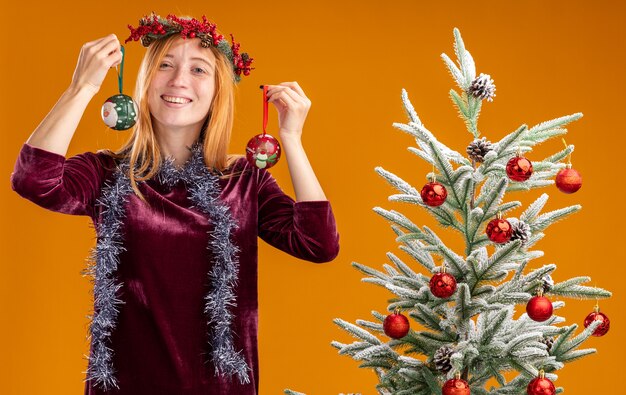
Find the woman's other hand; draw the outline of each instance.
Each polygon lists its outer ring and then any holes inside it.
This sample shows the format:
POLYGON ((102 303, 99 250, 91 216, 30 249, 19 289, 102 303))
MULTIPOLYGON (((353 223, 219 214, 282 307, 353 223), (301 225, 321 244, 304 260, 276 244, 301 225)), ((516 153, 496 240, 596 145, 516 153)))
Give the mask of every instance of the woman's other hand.
POLYGON ((80 52, 76 68, 73 75, 72 80, 71 87, 77 90, 87 89, 94 94, 98 92, 109 69, 121 63, 122 55, 120 48, 120 42, 114 34, 107 36, 84 44, 80 52))

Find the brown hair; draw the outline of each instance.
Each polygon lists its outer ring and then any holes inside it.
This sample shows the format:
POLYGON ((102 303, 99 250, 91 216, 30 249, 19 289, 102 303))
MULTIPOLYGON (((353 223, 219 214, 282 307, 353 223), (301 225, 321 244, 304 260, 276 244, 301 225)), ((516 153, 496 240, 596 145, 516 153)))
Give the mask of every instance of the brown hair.
MULTIPOLYGON (((152 178, 157 172, 161 164, 161 154, 152 124, 151 116, 148 105, 147 92, 152 79, 162 60, 178 35, 172 35, 155 41, 148 47, 141 64, 136 83, 135 92, 135 99, 139 108, 139 117, 130 137, 124 145, 117 151, 104 150, 103 152, 117 159, 129 159, 130 169, 135 169, 129 173, 131 187, 141 200, 146 201, 137 186, 137 181, 144 181, 152 178)), ((227 151, 231 136, 234 117, 234 95, 236 87, 234 80, 234 74, 231 63, 225 55, 215 47, 208 47, 216 57, 215 72, 215 91, 207 117, 200 134, 204 150, 204 160, 207 167, 223 174, 243 155, 229 155, 227 151)), ((228 178, 237 174, 231 173, 221 177, 228 178)))

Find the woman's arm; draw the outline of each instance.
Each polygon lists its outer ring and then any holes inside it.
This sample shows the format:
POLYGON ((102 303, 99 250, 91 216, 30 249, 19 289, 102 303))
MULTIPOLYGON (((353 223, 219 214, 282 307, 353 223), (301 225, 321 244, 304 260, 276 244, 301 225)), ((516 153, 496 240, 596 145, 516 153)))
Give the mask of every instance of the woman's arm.
POLYGON ((296 196, 296 201, 312 201, 327 200, 322 188, 308 159, 301 140, 303 125, 311 105, 310 101, 296 82, 285 82, 278 85, 270 85, 267 92, 268 102, 273 102, 279 113, 279 133, 288 164, 289 171, 296 196))
POLYGON ((27 143, 34 147, 65 156, 72 138, 88 104, 93 97, 99 90, 108 70, 121 62, 120 42, 114 34, 105 37, 85 44, 81 49, 77 65, 69 88, 65 91, 52 109, 42 121, 28 139, 27 143))
POLYGON ((260 170, 259 191, 259 236, 268 243, 296 257, 314 262, 327 262, 333 260, 339 252, 339 238, 333 213, 330 204, 325 195, 309 162, 301 141, 302 128, 311 103, 296 82, 287 82, 268 87, 268 101, 273 102, 279 113, 279 132, 288 163, 290 173, 296 196, 296 202, 290 197, 284 194, 269 172, 260 170))

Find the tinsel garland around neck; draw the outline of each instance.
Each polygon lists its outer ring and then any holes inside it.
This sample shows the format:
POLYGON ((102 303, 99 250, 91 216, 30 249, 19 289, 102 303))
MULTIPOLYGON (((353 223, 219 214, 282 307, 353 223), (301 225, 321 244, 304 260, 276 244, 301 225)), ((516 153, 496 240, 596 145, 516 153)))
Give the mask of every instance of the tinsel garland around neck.
MULTIPOLYGON (((191 149, 192 155, 182 168, 176 168, 171 157, 164 160, 157 174, 157 180, 170 189, 181 180, 186 183, 189 196, 195 207, 206 214, 213 228, 209 233, 208 249, 213 260, 209 274, 210 289, 205 297, 204 313, 207 317, 208 341, 212 352, 211 359, 215 368, 215 374, 231 377, 237 375, 242 384, 250 383, 249 369, 240 351, 235 351, 231 326, 234 317, 229 308, 236 306, 236 295, 234 289, 237 283, 239 267, 238 256, 239 248, 231 241, 232 233, 238 226, 231 214, 228 206, 219 200, 220 189, 218 177, 209 171, 204 162, 202 146, 198 141, 191 149)), ((120 305, 125 303, 116 297, 118 290, 124 285, 115 278, 121 252, 125 250, 123 239, 124 208, 129 195, 133 193, 128 175, 130 167, 127 159, 118 164, 112 182, 105 184, 97 203, 102 208, 101 219, 97 227, 97 243, 92 254, 92 263, 85 272, 92 276, 94 285, 94 312, 90 326, 91 349, 86 379, 105 390, 119 387, 113 364, 113 351, 110 347, 110 336, 116 325, 120 305)))

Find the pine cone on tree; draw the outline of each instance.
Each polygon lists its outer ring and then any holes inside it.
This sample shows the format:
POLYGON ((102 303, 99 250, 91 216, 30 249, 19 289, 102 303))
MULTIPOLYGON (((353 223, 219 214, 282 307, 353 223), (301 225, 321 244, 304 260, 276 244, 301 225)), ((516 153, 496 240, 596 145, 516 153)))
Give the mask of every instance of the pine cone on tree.
POLYGON ((549 337, 551 336, 545 337, 546 336, 542 337, 541 342, 547 346, 547 350, 549 354, 554 343, 555 339, 554 337, 549 337))
POLYGON ((531 233, 530 226, 526 223, 524 221, 518 220, 509 219, 512 229, 512 233, 510 241, 519 240, 522 242, 522 245, 525 245, 531 237, 531 233))
POLYGON ((485 155, 493 149, 490 141, 487 141, 485 137, 480 139, 476 139, 471 143, 467 147, 466 151, 469 157, 476 162, 483 163, 485 155))
POLYGON ((481 73, 480 75, 473 80, 468 90, 468 93, 477 98, 482 100, 493 101, 493 99, 496 95, 495 94, 496 87, 495 87, 493 79, 491 79, 490 75, 481 73))
POLYGON ((433 361, 437 370, 438 371, 444 374, 449 372, 452 368, 451 357, 455 351, 451 348, 447 346, 441 346, 435 353, 433 357, 433 361))

